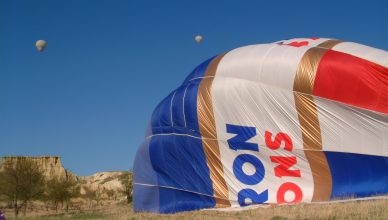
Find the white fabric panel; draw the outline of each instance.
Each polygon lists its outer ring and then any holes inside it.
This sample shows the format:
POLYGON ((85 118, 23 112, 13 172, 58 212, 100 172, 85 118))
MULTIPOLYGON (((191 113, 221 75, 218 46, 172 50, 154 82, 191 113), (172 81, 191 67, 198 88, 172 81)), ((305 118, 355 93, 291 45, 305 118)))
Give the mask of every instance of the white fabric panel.
POLYGON ((230 124, 253 127, 257 127, 257 137, 250 141, 257 143, 261 146, 265 146, 265 142, 264 137, 265 131, 269 131, 274 134, 281 132, 287 133, 292 138, 294 149, 303 149, 303 141, 295 105, 293 92, 283 89, 279 89, 275 87, 238 79, 226 78, 216 78, 213 83, 212 89, 213 105, 213 110, 215 115, 217 130, 218 139, 223 140, 228 140, 231 136, 224 136, 226 124, 230 124), (222 86, 228 83, 228 87, 222 86), (218 132, 220 128, 220 133, 218 132))
MULTIPOLYGON (((303 197, 302 201, 311 202, 313 191, 313 183, 310 166, 304 155, 302 138, 292 90, 295 75, 298 64, 303 55, 310 47, 296 47, 273 44, 267 44, 240 48, 227 53, 219 64, 212 86, 212 97, 218 140, 225 177, 229 190, 229 198, 234 206, 238 206, 237 195, 240 190, 247 188, 254 189, 258 194, 267 189, 269 190, 269 198, 267 202, 276 203, 277 190, 281 184, 290 181, 302 187, 303 197), (265 176, 261 182, 256 185, 250 186, 243 184, 233 174, 233 162, 237 156, 245 153, 257 156, 265 167, 265 176), (243 150, 233 150, 229 148, 227 140, 235 136, 226 132, 226 124, 255 127, 257 135, 248 141, 259 144, 259 152, 243 150), (279 164, 271 162, 269 156, 297 156, 297 164, 290 169, 299 169, 303 178, 295 177, 278 177, 274 175, 274 168, 279 164), (266 147, 264 136, 266 130, 276 135, 279 131, 286 133, 291 137, 294 147, 292 152, 285 151, 282 146, 277 150, 273 150, 266 147), (284 60, 279 63, 279 59, 284 60)), ((249 165, 246 172, 249 173, 249 165)))
POLYGON ((292 91, 293 87, 294 79, 299 62, 306 51, 311 48, 327 40, 323 38, 315 40, 302 38, 300 39, 296 39, 281 41, 285 44, 292 42, 306 41, 310 42, 308 46, 295 47, 286 45, 280 45, 276 43, 269 44, 253 45, 243 47, 232 50, 225 55, 221 61, 217 69, 216 78, 225 77, 244 79, 265 84, 270 85, 292 91))
POLYGON ((387 135, 388 133, 388 115, 381 114, 359 109, 337 102, 316 97, 315 102, 317 106, 321 130, 323 149, 324 151, 345 152, 381 156, 388 156, 387 148, 388 149, 387 135))
MULTIPOLYGON (((258 193, 258 194, 268 189, 268 201, 265 203, 277 203, 277 192, 281 184, 288 182, 294 183, 302 188, 303 196, 302 202, 311 202, 314 188, 313 181, 309 164, 305 157, 303 150, 295 150, 291 152, 283 150, 278 150, 274 151, 266 147, 260 147, 260 152, 248 151, 239 151, 229 150, 227 142, 220 142, 224 143, 219 145, 221 150, 222 161, 224 165, 224 176, 228 186, 229 194, 229 199, 231 202, 232 207, 239 207, 237 195, 239 191, 245 189, 252 189, 258 193), (239 181, 234 175, 232 166, 235 158, 241 154, 250 154, 258 157, 265 167, 265 175, 262 181, 256 185, 247 185, 239 181), (278 164, 270 161, 270 156, 297 156, 297 164, 290 169, 300 170, 302 177, 284 177, 280 178, 275 176, 274 169, 278 164)), ((249 170, 245 172, 249 174, 256 172, 253 170, 249 170)), ((288 198, 288 202, 292 201, 292 197, 293 193, 291 193, 291 198, 288 198)), ((254 169, 251 165, 248 169, 254 169)))
POLYGON ((259 83, 248 82, 245 80, 229 78, 216 78, 213 83, 212 91, 214 111, 220 150, 226 180, 229 190, 230 201, 236 201, 238 191, 248 187, 259 193, 265 189, 269 190, 269 203, 276 203, 276 196, 278 187, 283 183, 289 181, 301 186, 304 196, 302 201, 310 203, 313 191, 313 182, 310 168, 304 154, 300 128, 298 119, 294 103, 293 93, 284 89, 280 89, 270 86, 265 86, 259 83), (240 182, 234 175, 232 167, 233 162, 238 155, 243 153, 247 153, 255 155, 263 162, 266 174, 264 180, 257 185, 249 187, 240 182), (244 126, 255 127, 257 135, 249 140, 250 143, 259 143, 259 152, 247 151, 236 151, 229 148, 227 140, 235 136, 226 132, 226 124, 240 125, 244 126), (297 164, 291 169, 300 169, 303 177, 303 185, 302 178, 289 177, 285 178, 279 178, 274 175, 274 167, 279 164, 271 162, 269 156, 280 156, 284 156, 288 155, 292 156, 297 155, 297 164), (264 135, 265 131, 269 131, 275 135, 279 132, 283 132, 289 135, 293 142, 294 150, 291 152, 285 151, 282 146, 277 150, 272 150, 266 147, 264 135), (225 89, 225 84, 230 85, 225 89))
POLYGON ((385 67, 388 67, 388 52, 383 50, 378 49, 363 45, 351 42, 345 42, 338 44, 334 47, 333 46, 333 50, 353 55, 361 58, 375 63, 381 65, 385 67))

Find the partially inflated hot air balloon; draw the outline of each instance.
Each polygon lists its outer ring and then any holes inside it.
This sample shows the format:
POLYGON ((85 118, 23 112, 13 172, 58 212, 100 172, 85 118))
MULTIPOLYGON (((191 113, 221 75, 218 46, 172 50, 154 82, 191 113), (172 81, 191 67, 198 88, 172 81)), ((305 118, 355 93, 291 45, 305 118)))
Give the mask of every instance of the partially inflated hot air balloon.
POLYGON ((37 42, 36 40, 36 47, 39 52, 43 52, 44 50, 47 46, 47 45, 46 41, 42 40, 38 40, 37 42))
POLYGON ((340 198, 367 197, 388 193, 388 52, 355 43, 323 38, 301 38, 266 44, 245 46, 211 58, 198 66, 179 87, 170 93, 154 110, 145 140, 138 150, 134 165, 134 207, 136 211, 146 211, 168 213, 206 208, 235 207, 267 203, 272 204, 329 201, 340 198))

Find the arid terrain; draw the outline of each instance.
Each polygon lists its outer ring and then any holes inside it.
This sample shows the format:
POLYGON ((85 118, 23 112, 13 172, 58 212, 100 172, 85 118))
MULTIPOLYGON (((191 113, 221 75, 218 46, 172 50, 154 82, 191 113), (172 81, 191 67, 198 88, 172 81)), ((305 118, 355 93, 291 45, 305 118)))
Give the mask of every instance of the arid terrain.
MULTIPOLYGON (((146 219, 194 219, 203 220, 220 219, 224 220, 231 219, 271 219, 275 220, 288 219, 347 219, 351 220, 358 219, 387 219, 388 215, 388 200, 373 200, 371 201, 355 201, 342 203, 326 204, 305 204, 262 207, 251 209, 235 211, 224 211, 206 210, 180 213, 176 214, 163 214, 141 213, 134 213, 131 206, 123 203, 99 206, 93 209, 78 211, 73 211, 58 213, 38 213, 33 212, 26 216, 18 219, 50 219, 54 220, 61 219, 146 219)), ((12 212, 10 209, 7 213, 12 216, 12 212)))

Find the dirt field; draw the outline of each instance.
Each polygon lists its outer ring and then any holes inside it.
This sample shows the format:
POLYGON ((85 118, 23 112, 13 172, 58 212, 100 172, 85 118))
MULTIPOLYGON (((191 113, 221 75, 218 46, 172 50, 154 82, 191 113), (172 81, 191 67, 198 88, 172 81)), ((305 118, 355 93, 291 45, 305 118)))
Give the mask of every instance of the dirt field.
MULTIPOLYGON (((224 220, 233 219, 269 219, 273 220, 294 219, 347 219, 351 220, 358 219, 388 219, 388 200, 373 200, 371 201, 355 201, 343 203, 325 204, 304 204, 276 206, 269 206, 265 208, 258 208, 240 211, 220 211, 208 210, 188 212, 168 215, 164 214, 134 213, 131 206, 120 204, 104 206, 97 209, 79 212, 74 212, 55 214, 41 213, 31 213, 26 217, 21 217, 18 219, 45 219, 49 220, 70 219, 178 219, 192 219, 205 220, 220 219, 224 220)), ((8 219, 13 219, 11 211, 7 209, 8 219)))

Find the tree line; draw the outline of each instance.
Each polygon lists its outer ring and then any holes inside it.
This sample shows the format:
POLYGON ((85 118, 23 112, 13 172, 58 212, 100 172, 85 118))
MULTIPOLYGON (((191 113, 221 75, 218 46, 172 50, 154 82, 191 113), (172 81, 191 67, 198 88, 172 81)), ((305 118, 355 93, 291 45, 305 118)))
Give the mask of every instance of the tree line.
MULTIPOLYGON (((0 200, 6 201, 8 205, 7 206, 12 208, 16 217, 20 214, 21 211, 26 214, 28 206, 33 200, 39 200, 52 207, 57 211, 60 205, 68 211, 70 200, 73 198, 81 197, 99 202, 101 192, 98 190, 84 189, 85 191, 84 195, 80 195, 80 185, 78 181, 73 178, 51 178, 45 177, 44 172, 39 166, 37 162, 30 158, 26 157, 27 158, 21 158, 13 162, 9 160, 5 160, 1 165, 0 178, 0 200)), ((132 173, 128 172, 124 172, 119 179, 123 186, 122 190, 119 192, 125 195, 128 203, 132 203, 132 173)), ((112 191, 106 191, 109 196, 115 193, 112 191)))

